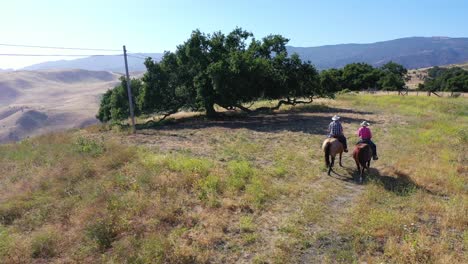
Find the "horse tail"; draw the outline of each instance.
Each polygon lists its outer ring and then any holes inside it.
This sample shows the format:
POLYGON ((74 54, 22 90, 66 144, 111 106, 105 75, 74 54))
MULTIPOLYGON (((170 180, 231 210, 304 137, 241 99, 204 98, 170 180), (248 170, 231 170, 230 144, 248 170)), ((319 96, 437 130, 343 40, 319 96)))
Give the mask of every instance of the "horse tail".
POLYGON ((366 168, 366 163, 370 160, 372 155, 372 151, 370 147, 370 145, 366 145, 366 147, 359 149, 358 155, 359 163, 360 163, 362 167, 366 168))
POLYGON ((331 142, 327 142, 324 148, 325 155, 324 153, 325 163, 328 168, 330 165, 330 158, 329 160, 330 154, 331 142))
POLYGON ((360 150, 359 148, 355 148, 355 150, 353 152, 353 159, 354 159, 357 166, 358 170, 360 170, 360 150))

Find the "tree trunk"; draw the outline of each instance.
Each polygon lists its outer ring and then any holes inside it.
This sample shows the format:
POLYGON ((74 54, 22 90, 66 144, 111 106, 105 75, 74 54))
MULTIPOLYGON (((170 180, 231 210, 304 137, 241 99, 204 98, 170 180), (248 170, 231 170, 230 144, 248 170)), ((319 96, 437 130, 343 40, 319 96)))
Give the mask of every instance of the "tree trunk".
POLYGON ((217 113, 215 109, 214 108, 214 103, 212 102, 205 102, 205 108, 207 117, 213 117, 217 116, 217 113))

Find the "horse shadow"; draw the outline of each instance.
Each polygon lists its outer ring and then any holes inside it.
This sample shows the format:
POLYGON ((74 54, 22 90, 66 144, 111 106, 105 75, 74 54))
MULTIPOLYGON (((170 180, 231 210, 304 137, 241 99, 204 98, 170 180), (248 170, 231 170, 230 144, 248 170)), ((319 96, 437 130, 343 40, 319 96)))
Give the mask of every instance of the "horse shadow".
POLYGON ((355 183, 357 184, 357 181, 359 177, 359 172, 351 167, 346 167, 348 166, 344 165, 340 167, 345 170, 345 173, 340 173, 335 170, 332 170, 331 172, 332 174, 328 176, 338 180, 346 182, 355 183))
MULTIPOLYGON (((384 173, 378 169, 370 167, 368 172, 366 169, 363 185, 368 183, 368 182, 372 181, 383 186, 385 190, 389 191, 397 195, 402 196, 407 196, 413 193, 418 190, 421 190, 430 194, 435 195, 440 195, 414 182, 408 174, 400 171, 393 171, 391 176, 384 173)), ((350 168, 345 166, 346 175, 342 175, 335 172, 335 175, 340 176, 340 178, 334 177, 335 178, 347 182, 358 184, 358 180, 360 175, 358 170, 354 167, 350 168)))
POLYGON ((393 172, 394 176, 385 175, 381 173, 382 172, 375 168, 369 168, 368 179, 377 182, 383 186, 385 190, 389 191, 401 196, 406 196, 410 194, 419 189, 428 191, 423 187, 414 182, 408 174, 398 171, 393 172))

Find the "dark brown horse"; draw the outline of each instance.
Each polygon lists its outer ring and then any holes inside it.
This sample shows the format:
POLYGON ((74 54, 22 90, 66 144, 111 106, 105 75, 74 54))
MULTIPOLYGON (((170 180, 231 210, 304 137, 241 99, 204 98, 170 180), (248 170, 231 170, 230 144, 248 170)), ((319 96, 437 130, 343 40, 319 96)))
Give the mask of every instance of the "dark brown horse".
POLYGON ((339 165, 342 166, 342 154, 344 149, 342 143, 337 140, 339 139, 333 138, 326 138, 322 145, 322 148, 324 152, 325 163, 328 169, 328 175, 331 175, 330 174, 334 165, 335 157, 338 153, 339 155, 339 165), (330 158, 331 156, 331 160, 330 162, 330 158))
POLYGON ((358 171, 359 171, 360 175, 359 179, 359 183, 363 182, 364 171, 366 168, 369 173, 370 162, 373 154, 371 148, 368 144, 364 143, 361 143, 356 145, 354 150, 353 153, 353 157, 356 163, 358 171))

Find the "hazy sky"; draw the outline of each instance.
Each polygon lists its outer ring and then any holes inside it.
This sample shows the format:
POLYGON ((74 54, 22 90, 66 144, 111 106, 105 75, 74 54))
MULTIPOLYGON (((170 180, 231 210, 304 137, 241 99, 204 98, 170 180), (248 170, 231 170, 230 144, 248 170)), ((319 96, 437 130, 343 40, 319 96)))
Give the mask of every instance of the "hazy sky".
MULTIPOLYGON (((120 49, 124 43, 128 50, 135 52, 161 52, 165 50, 174 50, 176 46, 188 38, 191 31, 197 28, 204 32, 222 31, 227 32, 238 26, 250 31, 258 38, 273 33, 281 34, 291 39, 289 44, 295 46, 313 46, 346 43, 367 43, 411 36, 435 36, 468 37, 468 0, 324 0, 320 1, 292 0, 288 1, 272 0, 247 0, 225 1, 195 0, 191 1, 177 0, 168 1, 158 0, 28 0, 2 0, 0 20, 0 44, 13 44, 120 49)), ((12 57, 0 56, 0 68, 18 68, 41 61, 61 59, 56 57, 12 57)), ((0 46, 0 53, 69 54, 111 54, 107 52, 84 52, 53 50, 15 48, 0 46)))

